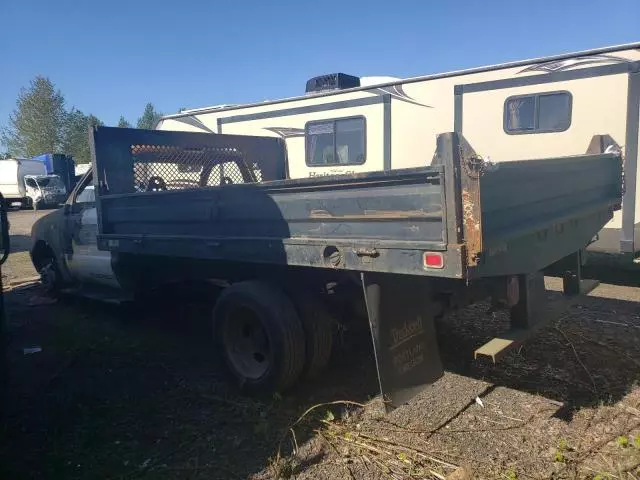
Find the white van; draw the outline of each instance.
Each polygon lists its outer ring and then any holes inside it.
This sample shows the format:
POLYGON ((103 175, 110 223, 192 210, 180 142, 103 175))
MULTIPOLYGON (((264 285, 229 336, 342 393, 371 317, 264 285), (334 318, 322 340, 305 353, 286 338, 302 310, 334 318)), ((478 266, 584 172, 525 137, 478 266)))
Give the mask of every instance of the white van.
POLYGON ((0 160, 0 191, 8 204, 15 202, 20 202, 25 206, 30 203, 25 182, 25 176, 38 176, 47 174, 46 165, 40 161, 25 159, 7 159, 5 160, 0 160))
POLYGON ((65 201, 67 192, 64 184, 57 175, 47 175, 46 166, 44 162, 26 159, 9 159, 0 161, 0 191, 8 205, 19 201, 23 206, 36 207, 49 205, 55 206, 65 201))

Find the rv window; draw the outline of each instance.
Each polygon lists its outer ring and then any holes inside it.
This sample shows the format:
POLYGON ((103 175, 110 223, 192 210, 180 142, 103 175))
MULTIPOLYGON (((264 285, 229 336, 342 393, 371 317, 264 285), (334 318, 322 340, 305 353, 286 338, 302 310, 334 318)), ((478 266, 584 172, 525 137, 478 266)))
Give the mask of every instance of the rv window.
POLYGON ((36 182, 33 178, 26 178, 25 181, 26 186, 32 188, 37 188, 38 186, 36 182))
POLYGON ((363 164, 366 158, 365 153, 365 117, 356 117, 307 123, 305 129, 307 166, 322 166, 363 164))
POLYGON ((505 101, 504 114, 504 128, 506 133, 511 134, 560 132, 568 129, 571 121, 572 98, 570 92, 553 92, 511 97, 505 101))
POLYGON ((569 93, 558 93, 560 94, 540 95, 538 101, 538 128, 543 131, 563 131, 568 129, 571 122, 571 97, 569 93))
POLYGON ((207 180, 206 186, 215 186, 246 183, 240 167, 235 161, 229 161, 227 162, 223 162, 214 166, 211 171, 207 180))

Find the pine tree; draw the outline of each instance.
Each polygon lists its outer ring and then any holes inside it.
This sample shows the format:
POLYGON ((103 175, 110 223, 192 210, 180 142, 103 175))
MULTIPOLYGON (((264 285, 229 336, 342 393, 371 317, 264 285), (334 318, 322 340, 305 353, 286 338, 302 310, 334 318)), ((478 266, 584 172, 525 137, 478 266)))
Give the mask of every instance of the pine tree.
POLYGON ((65 101, 62 94, 47 77, 37 76, 31 82, 29 87, 20 91, 16 104, 16 108, 9 116, 9 126, 3 129, 1 137, 10 155, 29 157, 48 152, 59 152, 62 148, 65 118, 65 101))
POLYGON ((91 162, 91 156, 89 142, 89 128, 95 126, 100 126, 104 123, 93 115, 86 115, 81 111, 74 108, 68 113, 65 124, 65 132, 63 145, 65 153, 73 157, 76 164, 87 163, 91 162))
POLYGON ((156 111, 152 103, 147 103, 147 104, 141 117, 138 119, 136 127, 142 129, 153 129, 161 117, 162 115, 161 113, 156 111))
POLYGON ((118 122, 117 127, 122 128, 131 128, 131 124, 123 117, 125 116, 120 116, 120 118, 118 122))

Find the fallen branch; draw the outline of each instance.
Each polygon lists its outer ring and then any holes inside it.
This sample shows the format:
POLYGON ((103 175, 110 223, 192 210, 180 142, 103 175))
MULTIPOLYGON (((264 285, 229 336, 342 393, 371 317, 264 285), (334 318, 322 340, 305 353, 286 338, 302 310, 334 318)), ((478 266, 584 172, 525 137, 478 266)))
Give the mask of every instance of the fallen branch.
MULTIPOLYGON (((294 427, 298 425, 307 415, 318 408, 339 405, 354 405, 364 409, 367 405, 356 402, 347 400, 338 400, 314 405, 310 407, 301 414, 296 421, 289 425, 279 442, 276 453, 274 463, 278 465, 281 459, 282 444, 286 439, 289 432, 293 433, 295 439, 294 427)), ((276 474, 276 479, 279 478, 279 474, 276 474)))
POLYGON ((555 328, 564 338, 572 350, 576 359, 586 373, 590 380, 592 384, 593 388, 593 392, 597 395, 598 391, 596 383, 591 373, 586 366, 582 361, 575 347, 564 331, 557 326, 555 328))
POLYGON ((446 477, 430 468, 420 461, 423 460, 454 470, 458 469, 458 466, 435 457, 421 449, 390 440, 378 438, 370 435, 358 433, 354 434, 357 438, 350 438, 347 431, 346 434, 336 434, 334 438, 338 440, 368 451, 376 461, 378 465, 383 465, 395 474, 391 468, 392 466, 402 470, 403 478, 414 477, 414 468, 419 468, 420 471, 427 472, 434 477, 440 479, 446 479, 446 477), (360 438, 375 442, 383 443, 387 445, 401 449, 400 452, 388 449, 360 440, 360 438), (406 450, 413 459, 407 458, 406 450), (376 460, 375 455, 381 456, 376 460))
POLYGON ((360 434, 361 437, 376 441, 383 443, 386 443, 398 446, 398 447, 408 449, 413 451, 421 456, 426 459, 450 468, 456 469, 460 466, 452 464, 433 456, 427 452, 421 449, 404 444, 399 442, 383 439, 378 438, 365 434, 360 434))
POLYGON ((640 361, 630 355, 626 352, 612 346, 599 341, 587 337, 579 333, 575 332, 574 334, 582 339, 587 342, 597 345, 610 351, 614 352, 618 355, 623 356, 640 368, 640 361))

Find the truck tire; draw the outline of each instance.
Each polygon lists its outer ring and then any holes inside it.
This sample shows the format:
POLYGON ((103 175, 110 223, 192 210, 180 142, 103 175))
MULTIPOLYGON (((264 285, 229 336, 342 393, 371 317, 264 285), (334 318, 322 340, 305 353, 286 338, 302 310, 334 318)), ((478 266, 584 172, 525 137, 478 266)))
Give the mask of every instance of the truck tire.
POLYGON ((41 283, 46 293, 54 297, 59 295, 63 285, 63 279, 54 254, 52 249, 47 245, 42 242, 37 242, 31 253, 32 262, 36 270, 40 276, 41 283))
POLYGON ((247 281, 231 285, 222 291, 213 311, 215 341, 227 367, 242 389, 251 394, 278 392, 292 386, 302 373, 305 361, 305 340, 303 328, 293 304, 283 292, 265 283, 258 281, 247 281))
POLYGON ((302 324, 305 336, 305 365, 303 371, 303 375, 307 378, 312 378, 318 375, 321 371, 325 369, 331 357, 333 342, 333 327, 336 322, 333 316, 321 300, 315 296, 309 295, 301 295, 296 303, 297 308, 302 324))

